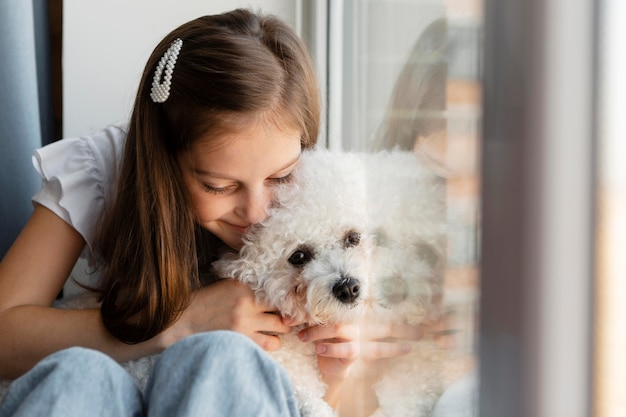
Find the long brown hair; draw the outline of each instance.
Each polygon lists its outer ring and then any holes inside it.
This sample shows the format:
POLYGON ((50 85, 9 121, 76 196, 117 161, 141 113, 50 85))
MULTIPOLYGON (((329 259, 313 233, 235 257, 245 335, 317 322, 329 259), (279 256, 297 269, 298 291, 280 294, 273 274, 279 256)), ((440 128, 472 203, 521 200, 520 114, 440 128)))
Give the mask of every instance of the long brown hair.
POLYGON ((305 45, 286 24, 277 18, 239 9, 224 14, 201 17, 180 26, 165 37, 154 50, 146 65, 131 116, 115 203, 103 220, 97 244, 103 267, 103 275, 100 283, 102 320, 109 332, 126 343, 136 343, 153 337, 170 325, 188 305, 191 292, 200 286, 198 259, 206 256, 197 252, 199 233, 176 159, 178 153, 185 150, 200 137, 213 136, 218 137, 260 117, 300 131, 302 148, 312 148, 317 141, 320 113, 319 92, 311 60, 305 45), (164 103, 154 103, 149 96, 156 65, 173 41, 178 38, 184 41, 173 72, 170 96, 164 103))

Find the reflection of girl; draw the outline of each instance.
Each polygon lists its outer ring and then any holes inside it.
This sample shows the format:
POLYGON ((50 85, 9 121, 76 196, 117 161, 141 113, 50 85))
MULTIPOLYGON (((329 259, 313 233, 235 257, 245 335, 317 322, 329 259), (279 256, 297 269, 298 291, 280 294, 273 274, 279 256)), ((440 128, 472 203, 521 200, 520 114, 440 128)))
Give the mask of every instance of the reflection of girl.
POLYGON ((385 118, 380 128, 375 141, 372 145, 373 150, 390 149, 396 147, 401 149, 412 150, 420 138, 426 138, 445 130, 446 125, 444 115, 446 104, 447 59, 446 55, 447 41, 447 24, 445 19, 438 19, 429 24, 420 36, 414 46, 395 83, 385 118))
MULTIPOLYGON (((291 29, 279 20, 240 10, 196 19, 174 30, 156 47, 145 67, 128 129, 109 128, 89 138, 63 140, 37 151, 37 166, 45 185, 35 199, 35 211, 0 266, 0 378, 14 378, 27 373, 13 383, 0 409, 0 416, 17 415, 220 415, 297 415, 292 392, 284 373, 261 351, 277 349, 289 323, 255 302, 251 290, 232 280, 214 282, 205 266, 223 250, 238 249, 245 229, 263 219, 274 185, 288 180, 302 149, 314 147, 318 134, 319 102, 315 77, 307 50, 291 29), (101 309, 63 310, 50 308, 81 252, 99 258, 101 276, 96 284, 102 301, 101 309), (144 398, 127 374, 112 359, 124 361, 163 351, 154 369, 144 398)), ((320 368, 329 387, 326 400, 334 404, 339 387, 357 352, 354 329, 312 327, 302 332, 302 338, 316 343, 320 368)))
MULTIPOLYGON (((446 110, 448 67, 447 57, 448 39, 448 28, 446 19, 433 20, 420 35, 414 46, 395 83, 385 117, 370 148, 375 151, 397 149, 417 152, 423 161, 430 164, 436 172, 450 174, 450 168, 443 165, 443 155, 441 147, 445 145, 446 127, 445 108, 446 110)), ((471 417, 477 414, 477 384, 475 372, 470 372, 447 389, 437 403, 433 411, 433 417, 471 417)), ((405 330, 404 339, 417 339, 424 335, 431 335, 442 349, 455 348, 459 330, 454 324, 454 313, 450 312, 438 322, 411 330, 409 326, 402 326, 405 330), (418 338, 410 332, 422 332, 418 338)), ((373 331, 379 331, 385 327, 373 326, 373 331)), ((376 365, 384 368, 384 363, 376 365)))

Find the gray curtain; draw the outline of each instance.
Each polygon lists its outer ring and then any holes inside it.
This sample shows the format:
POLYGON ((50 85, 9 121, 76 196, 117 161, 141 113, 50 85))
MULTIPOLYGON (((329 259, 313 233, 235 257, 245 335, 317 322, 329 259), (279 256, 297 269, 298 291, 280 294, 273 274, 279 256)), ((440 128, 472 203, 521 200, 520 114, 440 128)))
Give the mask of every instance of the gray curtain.
POLYGON ((0 5, 0 78, 0 257, 3 257, 32 212, 31 196, 40 189, 40 180, 31 163, 31 157, 34 149, 53 140, 53 115, 51 94, 50 59, 48 20, 48 0, 1 0, 0 5))

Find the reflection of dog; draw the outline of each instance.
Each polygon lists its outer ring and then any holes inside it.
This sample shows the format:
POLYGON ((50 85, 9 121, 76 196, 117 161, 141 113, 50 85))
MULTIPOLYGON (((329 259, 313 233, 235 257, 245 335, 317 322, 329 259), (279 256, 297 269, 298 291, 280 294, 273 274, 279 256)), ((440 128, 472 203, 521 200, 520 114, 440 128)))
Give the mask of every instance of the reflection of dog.
MULTIPOLYGON (((385 325, 407 324, 413 326, 434 321, 439 318, 443 292, 443 275, 445 264, 445 192, 442 179, 425 167, 413 153, 391 152, 367 156, 368 175, 369 215, 370 226, 376 235, 376 246, 372 259, 372 289, 376 301, 370 314, 374 316, 373 321, 385 325)), ((442 366, 446 363, 446 354, 426 338, 413 344, 411 354, 387 360, 375 386, 379 407, 374 416, 379 417, 428 416, 442 391, 442 366)))
MULTIPOLYGON (((244 240, 244 245, 238 254, 218 260, 213 266, 219 276, 236 278, 254 289, 259 300, 275 308, 281 314, 312 325, 349 323, 359 319, 369 293, 369 262, 372 241, 367 232, 368 220, 364 164, 358 155, 333 153, 320 150, 303 153, 300 165, 293 174, 293 181, 276 189, 276 201, 265 221, 252 227, 244 240)), ((293 383, 303 416, 331 416, 335 413, 323 400, 326 388, 321 378, 312 344, 300 342, 294 332, 282 338, 282 348, 272 354, 287 370, 293 383)))
POLYGON ((364 156, 367 167, 367 180, 369 201, 368 210, 369 226, 376 238, 376 248, 373 260, 377 314, 395 320, 401 320, 413 325, 438 318, 438 307, 442 298, 443 274, 445 263, 445 224, 446 212, 444 202, 445 192, 442 179, 424 166, 414 154, 405 152, 384 152, 364 156))

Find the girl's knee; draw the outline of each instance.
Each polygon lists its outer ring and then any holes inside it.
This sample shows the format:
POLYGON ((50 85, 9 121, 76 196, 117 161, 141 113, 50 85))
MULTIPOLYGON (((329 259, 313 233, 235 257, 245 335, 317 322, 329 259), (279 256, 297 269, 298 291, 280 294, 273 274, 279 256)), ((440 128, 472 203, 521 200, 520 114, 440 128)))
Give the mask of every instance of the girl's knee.
POLYGON ((227 330, 215 330, 217 331, 212 331, 195 334, 184 339, 180 343, 185 343, 187 342, 195 344, 207 344, 211 345, 216 344, 232 344, 236 345, 243 344, 248 344, 256 346, 250 338, 238 332, 227 330))
POLYGON ((53 374, 58 378, 63 378, 74 383, 81 381, 88 382, 90 386, 95 381, 128 379, 130 377, 118 363, 107 355, 96 350, 79 347, 72 347, 57 352, 47 357, 38 364, 34 369, 46 374, 53 374))
POLYGON ((71 347, 56 352, 48 356, 45 360, 50 360, 61 363, 65 363, 66 360, 74 363, 77 361, 94 363, 98 363, 112 361, 110 357, 103 353, 92 349, 81 347, 71 347))
POLYGON ((62 367, 66 367, 70 369, 83 366, 90 367, 108 367, 117 364, 112 358, 101 352, 91 349, 80 347, 71 347, 52 354, 43 360, 42 363, 50 362, 62 367))
POLYGON ((223 359, 228 356, 239 357, 246 354, 264 354, 262 350, 249 338, 241 333, 225 330, 220 330, 196 334, 188 337, 182 340, 171 347, 166 352, 171 351, 177 355, 184 351, 186 356, 192 360, 198 359, 197 356, 203 356, 218 354, 223 359))
MULTIPOLYGON (((73 347, 56 352, 45 358, 37 364, 28 372, 14 381, 10 386, 2 406, 1 415, 13 415, 16 409, 22 407, 33 412, 25 412, 18 415, 44 415, 42 411, 36 411, 42 406, 53 404, 57 414, 45 409, 46 415, 60 415, 59 410, 65 410, 72 415, 86 415, 89 411, 106 409, 111 412, 97 414, 115 416, 130 415, 122 412, 128 409, 142 411, 142 398, 138 388, 128 373, 115 360, 100 352, 86 348, 73 347), (67 411, 75 409, 75 413, 67 411)), ((131 415, 137 415, 134 411, 131 415)))
POLYGON ((211 331, 190 336, 176 343, 161 354, 155 366, 154 372, 158 373, 165 372, 183 372, 187 374, 199 374, 208 369, 216 370, 226 365, 231 373, 236 373, 238 369, 261 364, 263 368, 271 367, 274 363, 267 354, 248 337, 233 331, 211 331))
MULTIPOLYGON (((209 404, 222 404, 224 409, 236 409, 240 400, 233 392, 246 392, 249 401, 262 407, 280 408, 286 403, 293 405, 293 391, 285 371, 248 337, 232 331, 213 331, 190 336, 175 344, 161 354, 155 366, 146 390, 146 397, 151 407, 157 404, 162 409, 170 407, 162 404, 164 398, 154 393, 167 392, 181 404, 188 402, 201 408, 209 404)), ((280 411, 269 415, 286 415, 280 411)))

